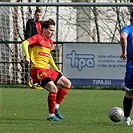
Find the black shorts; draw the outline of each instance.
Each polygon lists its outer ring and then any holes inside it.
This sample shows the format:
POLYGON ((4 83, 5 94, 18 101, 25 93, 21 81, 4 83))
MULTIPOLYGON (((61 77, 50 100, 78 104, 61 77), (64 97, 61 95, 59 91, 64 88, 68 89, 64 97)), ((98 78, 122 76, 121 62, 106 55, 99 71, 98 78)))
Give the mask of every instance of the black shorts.
MULTIPOLYGON (((49 82, 53 80, 49 77, 45 77, 47 78, 43 78, 41 82, 41 86, 43 87, 49 82)), ((56 85, 58 81, 61 77, 63 75, 60 73, 59 73, 55 81, 54 82, 56 85)))

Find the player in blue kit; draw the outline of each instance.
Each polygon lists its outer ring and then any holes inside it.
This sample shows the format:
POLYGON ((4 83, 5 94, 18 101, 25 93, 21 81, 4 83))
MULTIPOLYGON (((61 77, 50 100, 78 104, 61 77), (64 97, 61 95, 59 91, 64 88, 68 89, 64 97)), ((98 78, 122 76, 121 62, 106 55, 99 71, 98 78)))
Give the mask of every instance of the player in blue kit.
POLYGON ((132 107, 133 91, 133 10, 131 13, 131 24, 127 26, 125 26, 121 29, 120 36, 120 42, 122 51, 122 55, 121 53, 120 58, 123 60, 127 60, 126 66, 126 70, 124 82, 125 94, 125 96, 123 100, 124 116, 124 121, 125 125, 131 125, 132 123, 130 116, 130 114, 132 107))

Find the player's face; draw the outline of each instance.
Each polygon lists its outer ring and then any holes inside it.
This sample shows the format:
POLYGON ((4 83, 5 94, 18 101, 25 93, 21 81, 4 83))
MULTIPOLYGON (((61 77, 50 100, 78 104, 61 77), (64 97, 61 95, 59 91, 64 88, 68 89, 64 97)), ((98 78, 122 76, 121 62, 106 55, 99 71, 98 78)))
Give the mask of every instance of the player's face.
POLYGON ((46 29, 44 28, 43 30, 44 36, 48 39, 52 37, 55 31, 55 26, 53 25, 48 25, 50 26, 46 29))
POLYGON ((35 14, 35 18, 37 21, 41 21, 42 19, 42 13, 38 12, 35 14))

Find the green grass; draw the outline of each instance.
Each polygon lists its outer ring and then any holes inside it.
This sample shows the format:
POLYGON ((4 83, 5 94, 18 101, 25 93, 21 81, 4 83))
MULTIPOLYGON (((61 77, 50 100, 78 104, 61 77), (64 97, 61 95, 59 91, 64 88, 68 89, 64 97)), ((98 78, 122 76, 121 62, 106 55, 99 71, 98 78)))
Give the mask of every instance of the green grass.
POLYGON ((116 123, 109 120, 108 115, 110 108, 117 106, 122 107, 122 103, 123 97, 125 92, 120 90, 91 90, 71 89, 62 104, 60 109, 62 114, 66 118, 61 122, 52 122, 46 121, 48 114, 47 109, 47 98, 48 92, 44 90, 35 90, 23 88, 10 88, 12 89, 0 88, 0 111, 1 109, 0 118, 0 133, 131 133, 133 130, 133 126, 124 126, 123 121, 116 123))

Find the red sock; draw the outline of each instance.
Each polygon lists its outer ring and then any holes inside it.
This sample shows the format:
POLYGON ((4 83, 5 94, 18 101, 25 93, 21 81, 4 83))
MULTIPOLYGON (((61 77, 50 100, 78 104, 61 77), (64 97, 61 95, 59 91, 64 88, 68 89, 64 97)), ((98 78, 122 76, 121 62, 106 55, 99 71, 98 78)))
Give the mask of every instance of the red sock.
POLYGON ((68 90, 71 88, 63 87, 58 90, 56 99, 56 103, 60 104, 63 100, 65 96, 68 92, 68 90))
POLYGON ((53 113, 55 113, 55 109, 56 97, 57 93, 55 92, 50 92, 48 96, 48 103, 49 113, 55 114, 53 113))

